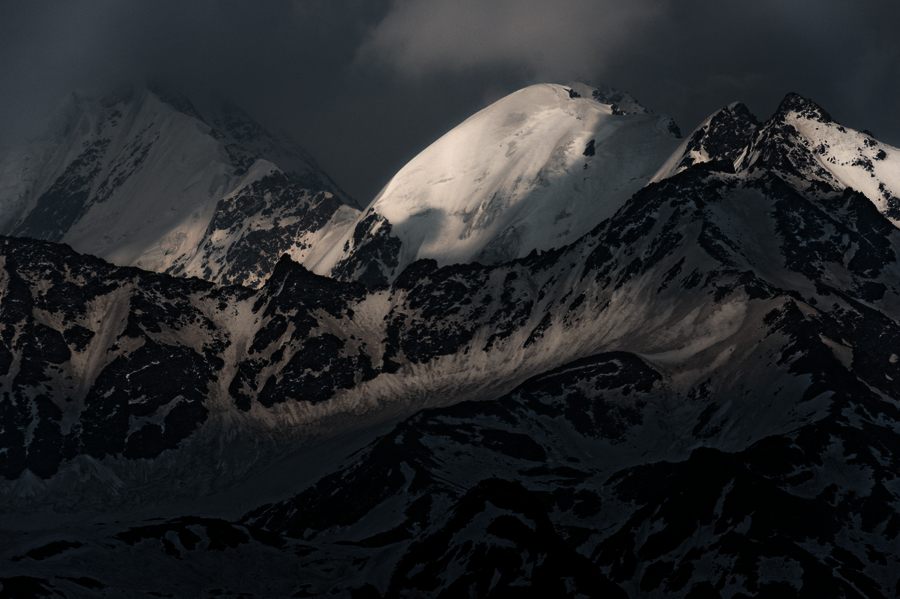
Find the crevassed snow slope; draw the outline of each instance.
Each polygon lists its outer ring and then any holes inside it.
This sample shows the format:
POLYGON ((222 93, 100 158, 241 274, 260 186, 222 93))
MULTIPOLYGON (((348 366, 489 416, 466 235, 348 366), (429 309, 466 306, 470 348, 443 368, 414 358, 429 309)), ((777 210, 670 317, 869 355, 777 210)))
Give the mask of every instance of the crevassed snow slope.
MULTIPOLYGON (((616 211, 633 193, 642 187, 678 146, 677 129, 668 117, 649 114, 614 114, 613 108, 590 97, 591 87, 540 84, 515 92, 472 116, 428 147, 397 173, 358 220, 360 224, 374 213, 389 221, 391 233, 402 242, 397 266, 384 273, 390 280, 416 259, 431 258, 442 264, 470 262, 495 263, 525 256, 533 250, 545 250, 571 243, 616 211)), ((362 238, 362 230, 353 235, 349 232, 313 270, 327 275, 356 249, 351 237, 362 238)))
POLYGON ((259 284, 285 251, 301 262, 320 237, 327 238, 333 228, 332 217, 342 208, 356 212, 350 201, 298 146, 273 137, 233 105, 214 106, 201 115, 188 100, 137 86, 113 95, 72 94, 61 107, 43 138, 0 158, 0 233, 67 243, 79 252, 93 254, 119 265, 131 265, 156 271, 204 277, 220 283, 259 284))

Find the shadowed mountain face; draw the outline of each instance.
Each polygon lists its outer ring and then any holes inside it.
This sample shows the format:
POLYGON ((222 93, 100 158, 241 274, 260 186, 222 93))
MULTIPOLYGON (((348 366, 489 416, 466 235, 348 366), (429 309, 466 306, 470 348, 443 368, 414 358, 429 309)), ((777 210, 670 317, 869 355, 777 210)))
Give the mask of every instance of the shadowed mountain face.
POLYGON ((73 93, 62 106, 42 138, 0 157, 3 180, 0 189, 0 233, 66 243, 83 253, 95 255, 115 263, 186 276, 197 276, 222 284, 238 284, 257 287, 266 279, 282 254, 289 253, 298 261, 317 261, 313 245, 329 243, 330 236, 340 233, 358 209, 300 146, 267 132, 238 107, 228 103, 211 104, 198 110, 187 98, 140 87, 102 97, 73 93))
POLYGON ((374 248, 370 261, 358 253, 358 282, 322 278, 284 257, 260 288, 230 287, 115 266, 54 243, 8 237, 0 241, 0 462, 7 588, 74 596, 88 589, 125 596, 164 595, 348 596, 879 597, 900 593, 900 498, 897 484, 900 411, 900 239, 887 194, 897 195, 889 166, 900 160, 899 151, 839 126, 810 101, 790 94, 770 121, 760 124, 738 104, 717 113, 689 137, 653 178, 608 218, 572 243, 492 266, 414 261, 388 285, 365 276, 367 265, 391 261, 391 223, 372 217, 371 228, 385 235, 353 241, 374 248))

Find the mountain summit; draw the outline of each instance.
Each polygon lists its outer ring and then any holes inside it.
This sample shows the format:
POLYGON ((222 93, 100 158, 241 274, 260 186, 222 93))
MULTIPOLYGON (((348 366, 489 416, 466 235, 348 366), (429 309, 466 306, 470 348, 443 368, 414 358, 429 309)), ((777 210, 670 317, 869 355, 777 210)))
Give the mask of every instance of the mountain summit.
POLYGON ((811 194, 825 195, 842 192, 847 187, 864 194, 895 225, 900 226, 900 151, 873 138, 870 134, 851 130, 834 121, 829 114, 813 102, 797 94, 791 93, 784 98, 775 114, 759 131, 737 165, 739 169, 751 172, 767 168, 775 170, 787 181, 811 194))
POLYGON ((5 181, 0 194, 0 233, 67 243, 80 252, 92 254, 117 264, 204 278, 221 283, 259 284, 284 252, 301 261, 356 211, 355 205, 298 145, 269 133, 231 103, 214 104, 200 113, 187 98, 143 87, 131 87, 112 96, 72 94, 60 109, 46 135, 24 148, 0 157, 5 181))
POLYGON ((392 282, 406 266, 421 258, 435 259, 439 265, 466 262, 494 264, 525 256, 535 250, 544 251, 571 243, 613 213, 653 175, 679 144, 677 129, 668 117, 649 114, 629 97, 607 88, 603 92, 582 84, 566 85, 535 85, 511 94, 472 116, 428 147, 397 173, 347 233, 313 269, 318 273, 375 284, 392 282))

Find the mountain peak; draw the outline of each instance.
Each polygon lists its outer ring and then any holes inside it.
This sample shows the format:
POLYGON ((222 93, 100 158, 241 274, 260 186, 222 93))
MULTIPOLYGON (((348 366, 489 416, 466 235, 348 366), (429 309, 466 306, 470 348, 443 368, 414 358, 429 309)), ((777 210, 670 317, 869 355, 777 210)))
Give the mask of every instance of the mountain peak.
POLYGON ((756 118, 743 103, 734 102, 714 113, 693 132, 652 179, 656 181, 669 177, 697 164, 708 163, 735 163, 753 138, 760 125, 756 118))
POLYGON ((792 113, 795 113, 806 119, 824 123, 831 123, 835 121, 828 113, 817 104, 811 100, 794 92, 789 92, 780 103, 773 119, 792 113))
POLYGON ((305 150, 290 139, 268 132, 241 108, 220 99, 201 98, 201 103, 162 85, 129 82, 108 90, 84 90, 66 96, 44 134, 3 163, 4 184, 0 189, 0 233, 68 243, 78 251, 95 255, 117 264, 204 278, 226 284, 258 285, 267 278, 278 259, 285 251, 301 262, 358 209, 354 202, 328 177, 305 150))
POLYGON ((654 174, 679 143, 676 129, 668 116, 650 114, 623 93, 612 96, 578 81, 569 85, 542 84, 526 87, 490 105, 445 134, 401 169, 373 202, 367 213, 357 216, 358 224, 314 270, 346 279, 348 273, 384 273, 372 279, 385 283, 418 258, 432 258, 442 265, 474 261, 491 265, 526 256, 533 250, 548 250, 573 242, 613 213, 654 174), (629 101, 630 115, 605 100, 629 101))
POLYGON ((179 112, 202 122, 206 122, 189 97, 177 90, 170 90, 156 83, 151 83, 147 84, 146 89, 160 100, 171 108, 179 112))
POLYGON ((791 185, 812 196, 821 197, 851 188, 863 194, 895 225, 900 225, 900 180, 897 176, 897 149, 877 141, 870 135, 852 130, 837 123, 831 115, 814 102, 796 93, 789 93, 783 99, 774 115, 759 129, 737 166, 737 170, 751 173, 762 170, 771 170, 791 185))
POLYGON ((653 111, 643 106, 633 96, 602 83, 592 83, 580 80, 567 84, 571 89, 582 97, 590 98, 602 104, 609 105, 615 115, 642 114, 653 114, 653 111))

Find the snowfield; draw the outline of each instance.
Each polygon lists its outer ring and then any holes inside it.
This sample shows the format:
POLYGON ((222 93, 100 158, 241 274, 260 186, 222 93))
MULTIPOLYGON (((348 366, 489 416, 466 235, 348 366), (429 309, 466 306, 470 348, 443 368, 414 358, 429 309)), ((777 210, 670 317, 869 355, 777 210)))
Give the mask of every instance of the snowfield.
MULTIPOLYGON (((358 218, 360 224, 374 212, 391 224, 391 233, 401 241, 398 264, 388 274, 391 281, 408 265, 419 259, 435 259, 439 265, 468 262, 499 263, 571 243, 611 216, 632 194, 645 185, 679 143, 671 119, 651 114, 614 114, 614 107, 595 101, 588 86, 581 84, 566 86, 545 84, 522 89, 478 112, 428 147, 399 171, 358 218)), ((353 227, 312 270, 328 275, 356 247, 348 243, 356 233, 353 227)))

